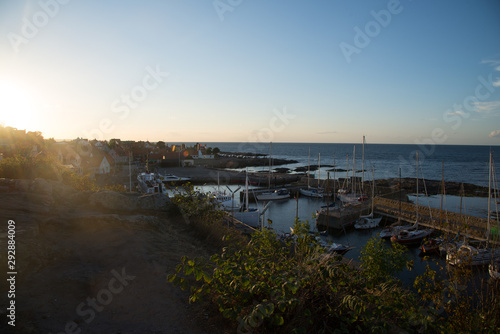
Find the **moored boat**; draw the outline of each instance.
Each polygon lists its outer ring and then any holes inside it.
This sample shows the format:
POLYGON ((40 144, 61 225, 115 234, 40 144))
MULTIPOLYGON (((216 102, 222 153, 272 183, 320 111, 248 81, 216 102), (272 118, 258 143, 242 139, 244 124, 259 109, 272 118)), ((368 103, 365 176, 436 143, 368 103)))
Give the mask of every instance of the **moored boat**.
POLYGON ((439 238, 432 238, 424 240, 420 247, 421 251, 419 255, 424 255, 439 254, 440 250, 439 246, 443 243, 443 239, 439 238))
POLYGON ((280 189, 279 189, 272 191, 268 191, 260 193, 255 195, 256 199, 260 201, 267 201, 272 200, 289 199, 290 197, 290 193, 288 189, 284 188, 280 189))
POLYGON ((391 242, 396 242, 400 244, 408 245, 412 245, 419 244, 426 238, 430 236, 433 232, 433 229, 420 230, 416 229, 418 230, 404 230, 400 231, 397 235, 391 237, 391 242))
POLYGON ((138 184, 138 188, 140 192, 147 194, 161 193, 166 194, 167 191, 165 185, 161 182, 158 181, 158 177, 156 173, 146 171, 141 173, 137 175, 138 184))
POLYGON ((446 257, 447 263, 455 266, 456 265, 474 266, 481 265, 486 265, 494 261, 500 260, 500 249, 486 248, 477 248, 473 246, 468 244, 463 244, 456 252, 452 252, 448 253, 446 257))
POLYGON ((164 174, 158 173, 157 175, 159 180, 164 183, 178 183, 187 182, 191 180, 191 178, 189 177, 182 177, 171 174, 164 174))
POLYGON ((499 259, 495 261, 491 261, 493 262, 489 264, 489 271, 490 277, 494 278, 495 279, 500 279, 500 259, 499 259))

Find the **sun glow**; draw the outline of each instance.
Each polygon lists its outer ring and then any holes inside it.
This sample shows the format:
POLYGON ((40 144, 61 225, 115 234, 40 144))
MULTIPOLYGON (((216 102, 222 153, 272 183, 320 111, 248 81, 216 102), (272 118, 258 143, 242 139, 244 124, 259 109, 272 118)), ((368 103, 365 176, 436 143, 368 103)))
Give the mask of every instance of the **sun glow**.
POLYGON ((34 102, 31 96, 27 92, 19 86, 10 82, 0 80, 0 124, 20 129, 34 130, 35 123, 34 119, 35 115, 34 106, 34 102))

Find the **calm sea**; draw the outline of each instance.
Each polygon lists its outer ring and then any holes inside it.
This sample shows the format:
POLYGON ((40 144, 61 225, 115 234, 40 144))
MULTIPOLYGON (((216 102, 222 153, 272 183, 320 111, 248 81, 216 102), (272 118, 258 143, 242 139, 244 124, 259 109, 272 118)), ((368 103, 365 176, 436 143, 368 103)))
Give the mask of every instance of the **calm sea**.
MULTIPOLYGON (((364 144, 364 161, 365 179, 370 179, 374 168, 375 179, 398 178, 399 168, 403 177, 416 177, 416 152, 418 152, 419 170, 419 177, 436 180, 441 180, 442 174, 442 163, 444 163, 444 181, 465 182, 488 187, 489 151, 493 151, 494 160, 500 161, 500 151, 498 146, 443 145, 425 146, 398 144, 364 144)), ((220 143, 207 143, 207 147, 217 147, 224 152, 243 152, 265 154, 271 153, 272 158, 283 159, 293 159, 300 163, 281 166, 293 169, 300 166, 307 166, 310 151, 310 165, 317 165, 319 161, 322 167, 315 175, 324 180, 327 176, 327 172, 334 164, 337 168, 353 170, 353 157, 355 157, 355 170, 360 171, 355 175, 360 176, 363 163, 363 144, 289 143, 220 143)), ((347 176, 345 172, 337 172, 335 178, 347 176)), ((267 166, 262 168, 254 168, 252 170, 267 169, 267 166)), ((333 178, 333 171, 329 176, 333 178)))

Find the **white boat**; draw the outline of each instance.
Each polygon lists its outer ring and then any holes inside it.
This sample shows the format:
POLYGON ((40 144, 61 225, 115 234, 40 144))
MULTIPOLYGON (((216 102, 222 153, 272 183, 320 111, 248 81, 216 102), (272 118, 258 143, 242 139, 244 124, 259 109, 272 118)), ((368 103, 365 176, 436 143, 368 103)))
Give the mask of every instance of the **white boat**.
POLYGON ((415 229, 417 230, 404 230, 400 231, 396 236, 391 237, 391 241, 399 243, 399 244, 410 245, 420 244, 424 239, 428 237, 432 234, 434 230, 432 229, 421 230, 415 229))
POLYGON ((354 248, 355 247, 352 247, 348 244, 341 244, 332 242, 330 245, 326 250, 328 253, 335 254, 343 255, 350 250, 354 248))
POLYGON ((463 244, 456 252, 449 252, 446 256, 447 262, 452 265, 464 265, 468 266, 492 264, 500 259, 500 249, 488 247, 490 239, 491 223, 490 219, 491 205, 491 194, 492 172, 493 161, 492 160, 492 152, 490 152, 489 161, 489 185, 488 208, 487 228, 486 235, 486 247, 475 247, 467 243, 463 244))
POLYGON ((147 194, 161 193, 166 194, 167 191, 165 185, 161 182, 158 181, 158 177, 157 173, 147 172, 148 171, 140 173, 137 177, 138 183, 138 188, 140 192, 147 194))
POLYGON ((289 199, 290 197, 290 193, 288 189, 284 188, 280 189, 279 189, 272 191, 268 191, 260 193, 255 195, 256 199, 260 201, 267 201, 272 200, 289 199))
POLYGON ((365 216, 361 216, 359 220, 354 224, 355 229, 369 229, 373 228, 378 227, 381 221, 382 217, 373 218, 373 212, 369 215, 365 216))
POLYGON ((261 213, 258 208, 249 208, 249 199, 248 178, 247 174, 245 184, 245 205, 238 211, 234 212, 234 218, 250 226, 255 228, 259 228, 260 224, 260 219, 261 213))
POLYGON ((419 192, 418 185, 419 178, 418 175, 418 152, 416 152, 416 219, 415 223, 410 230, 401 229, 396 235, 391 236, 391 242, 396 242, 402 244, 408 245, 419 244, 426 238, 430 236, 434 231, 434 229, 430 229, 420 230, 418 228, 419 210, 418 197, 419 192))
MULTIPOLYGON (((308 197, 319 198, 323 198, 324 196, 324 191, 323 189, 319 187, 319 181, 320 179, 318 174, 318 186, 317 188, 310 186, 310 165, 309 158, 308 159, 308 169, 307 176, 308 184, 307 189, 302 189, 302 188, 299 190, 300 194, 308 197)), ((309 149, 309 156, 310 158, 310 147, 309 149)), ((319 166, 318 173, 319 173, 320 168, 319 166)), ((320 160, 320 156, 319 154, 319 158, 320 160)), ((320 165, 320 161, 318 164, 320 165)))
POLYGON ((378 227, 382 219, 382 217, 380 217, 374 218, 374 190, 375 186, 374 171, 373 172, 373 184, 372 188, 371 209, 371 213, 368 215, 362 216, 358 219, 354 225, 355 230, 356 229, 369 229, 373 228, 378 227))
POLYGON ((418 227, 416 223, 415 223, 411 225, 400 225, 400 222, 397 223, 382 230, 379 234, 381 238, 385 239, 389 239, 393 236, 397 235, 401 231, 406 230, 410 231, 412 230, 416 230, 418 227))
POLYGON ((320 188, 309 187, 306 189, 300 189, 300 194, 308 197, 319 198, 323 198, 324 196, 324 190, 320 188))
POLYGON ((489 271, 490 277, 494 278, 495 279, 500 279, 500 260, 496 260, 489 264, 489 271))
POLYGON ((171 174, 164 174, 158 173, 158 179, 164 183, 172 183, 186 182, 191 180, 191 178, 189 177, 181 177, 171 174))
POLYGON ((477 248, 468 244, 464 244, 459 248, 457 252, 449 252, 446 256, 447 263, 451 265, 464 265, 468 266, 485 265, 492 263, 494 261, 500 260, 500 249, 486 248, 477 248))
MULTIPOLYGON (((214 192, 209 193, 209 197, 214 201, 219 208, 226 211, 231 211, 238 210, 242 207, 241 206, 238 202, 234 200, 234 196, 233 193, 229 194, 224 193, 220 190, 220 186, 219 173, 218 176, 218 181, 217 190, 214 192)), ((238 189, 236 191, 240 189, 238 187, 238 189)))

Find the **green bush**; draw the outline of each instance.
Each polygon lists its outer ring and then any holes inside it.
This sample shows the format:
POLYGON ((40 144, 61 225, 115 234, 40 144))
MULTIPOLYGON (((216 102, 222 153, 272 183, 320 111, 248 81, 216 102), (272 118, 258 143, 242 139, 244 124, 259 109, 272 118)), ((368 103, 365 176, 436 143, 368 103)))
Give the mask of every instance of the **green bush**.
POLYGON ((310 236, 308 224, 296 221, 294 228, 297 239, 284 242, 279 240, 272 230, 255 231, 247 245, 229 245, 219 254, 213 255, 210 260, 183 258, 177 268, 176 273, 168 276, 169 281, 185 289, 191 286, 190 302, 193 302, 203 298, 212 302, 225 318, 230 319, 238 330, 245 332, 249 331, 283 333, 381 332, 404 328, 410 330, 420 326, 424 322, 420 318, 421 311, 409 293, 394 282, 379 281, 377 285, 363 273, 367 271, 359 271, 325 253, 323 248, 316 243, 314 237, 310 236), (414 318, 410 322, 410 313, 414 318))

